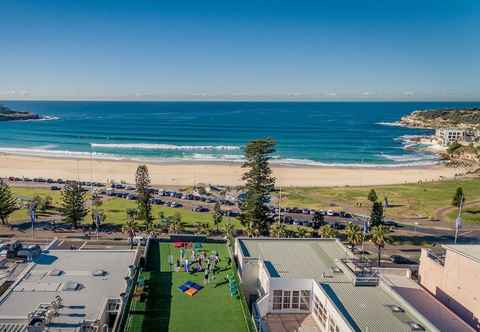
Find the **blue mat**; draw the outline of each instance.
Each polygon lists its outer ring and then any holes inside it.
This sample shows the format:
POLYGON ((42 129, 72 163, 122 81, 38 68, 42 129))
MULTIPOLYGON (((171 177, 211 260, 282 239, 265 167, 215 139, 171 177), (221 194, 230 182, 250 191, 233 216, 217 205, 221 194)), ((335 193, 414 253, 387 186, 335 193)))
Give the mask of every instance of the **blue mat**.
POLYGON ((192 288, 196 288, 194 289, 200 290, 204 287, 195 283, 193 283, 194 284, 190 287, 192 288))
POLYGON ((195 286, 195 283, 191 281, 188 281, 186 282, 182 285, 189 287, 189 288, 193 286, 194 284, 195 286))
POLYGON ((183 284, 177 287, 177 289, 178 289, 182 292, 188 291, 187 290, 191 287, 185 286, 185 284, 183 284))

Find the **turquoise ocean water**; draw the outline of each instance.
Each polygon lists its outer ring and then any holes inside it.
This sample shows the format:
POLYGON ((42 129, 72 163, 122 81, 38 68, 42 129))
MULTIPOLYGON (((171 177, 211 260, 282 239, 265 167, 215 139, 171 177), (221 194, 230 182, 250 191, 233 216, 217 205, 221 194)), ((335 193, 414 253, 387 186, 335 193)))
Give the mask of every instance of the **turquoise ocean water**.
POLYGON ((34 112, 48 117, 44 121, 0 122, 0 152, 63 157, 75 157, 146 160, 159 162, 170 161, 210 161, 239 162, 242 158, 243 148, 249 140, 264 137, 273 137, 278 143, 273 162, 284 164, 303 165, 389 166, 425 165, 439 162, 435 156, 410 150, 408 136, 431 134, 430 130, 412 129, 388 125, 416 109, 434 108, 480 106, 480 103, 404 102, 96 102, 4 101, 0 103, 17 110, 34 112))

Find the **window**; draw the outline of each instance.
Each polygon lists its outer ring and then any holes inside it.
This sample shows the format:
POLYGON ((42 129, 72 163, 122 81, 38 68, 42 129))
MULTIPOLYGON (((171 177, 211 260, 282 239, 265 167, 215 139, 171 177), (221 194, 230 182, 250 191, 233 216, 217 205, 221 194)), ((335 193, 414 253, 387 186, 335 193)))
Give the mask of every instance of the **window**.
POLYGON ((302 290, 301 292, 300 305, 300 309, 303 310, 309 310, 310 306, 310 291, 308 290, 302 290))
POLYGON ((333 321, 331 317, 329 319, 329 332, 340 332, 340 331, 334 320, 333 321))
POLYGON ((273 310, 281 310, 282 308, 282 290, 274 290, 273 293, 273 310))
POLYGON ((291 291, 283 291, 283 309, 290 309, 291 305, 291 291))
POLYGON ((323 328, 324 327, 325 327, 327 319, 327 314, 326 309, 320 301, 317 296, 314 296, 314 306, 313 310, 315 315, 316 315, 320 322, 323 328))
POLYGON ((292 309, 298 309, 299 307, 299 302, 300 292, 298 291, 292 291, 292 306, 291 304, 292 309))

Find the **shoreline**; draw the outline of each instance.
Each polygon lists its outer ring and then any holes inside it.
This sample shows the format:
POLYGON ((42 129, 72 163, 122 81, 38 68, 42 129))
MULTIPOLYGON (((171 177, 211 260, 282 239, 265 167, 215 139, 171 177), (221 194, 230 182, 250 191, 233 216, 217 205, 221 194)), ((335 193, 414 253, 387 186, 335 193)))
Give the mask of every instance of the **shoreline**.
MULTIPOLYGON (((0 177, 14 176, 19 177, 33 177, 73 179, 102 182, 117 181, 134 182, 134 174, 137 166, 141 164, 147 164, 154 185, 187 186, 199 183, 233 186, 242 185, 241 177, 244 171, 238 162, 170 161, 153 163, 148 161, 95 159, 88 158, 28 156, 1 152, 0 157, 0 177)), ((359 186, 397 184, 444 180, 454 178, 456 174, 467 172, 462 168, 449 168, 442 164, 414 166, 381 167, 328 166, 306 165, 286 165, 272 164, 271 166, 278 185, 284 187, 359 186)))

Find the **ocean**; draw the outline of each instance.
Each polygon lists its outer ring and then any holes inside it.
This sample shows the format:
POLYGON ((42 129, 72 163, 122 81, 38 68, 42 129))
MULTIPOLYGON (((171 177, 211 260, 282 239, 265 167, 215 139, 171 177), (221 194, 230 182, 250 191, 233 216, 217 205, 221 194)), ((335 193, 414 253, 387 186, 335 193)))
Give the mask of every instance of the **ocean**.
POLYGON ((44 120, 10 122, 0 122, 0 152, 45 156, 143 160, 154 162, 176 161, 203 162, 241 162, 244 145, 252 139, 270 137, 278 142, 272 163, 302 165, 394 167, 436 164, 440 161, 435 155, 407 149, 411 144, 410 136, 432 134, 431 130, 405 128, 391 125, 402 116, 418 109, 458 107, 480 107, 480 103, 453 102, 449 103, 439 102, 97 102, 75 101, 0 101, 0 103, 18 111, 29 111, 46 116, 44 120))

